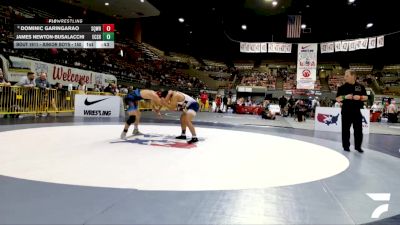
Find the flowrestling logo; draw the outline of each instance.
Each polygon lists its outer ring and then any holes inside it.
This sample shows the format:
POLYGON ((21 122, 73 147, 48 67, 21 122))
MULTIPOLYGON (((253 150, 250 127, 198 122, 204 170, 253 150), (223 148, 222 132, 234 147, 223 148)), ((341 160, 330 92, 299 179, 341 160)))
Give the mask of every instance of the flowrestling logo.
POLYGON ((318 113, 317 118, 318 122, 326 124, 328 126, 332 124, 338 125, 337 124, 337 122, 340 114, 337 114, 336 116, 328 114, 324 114, 318 113))
POLYGON ((391 197, 391 193, 366 193, 366 195, 372 199, 372 200, 382 202, 388 204, 383 204, 379 205, 372 213, 370 217, 375 219, 380 218, 380 216, 384 213, 389 211, 389 202, 391 197))

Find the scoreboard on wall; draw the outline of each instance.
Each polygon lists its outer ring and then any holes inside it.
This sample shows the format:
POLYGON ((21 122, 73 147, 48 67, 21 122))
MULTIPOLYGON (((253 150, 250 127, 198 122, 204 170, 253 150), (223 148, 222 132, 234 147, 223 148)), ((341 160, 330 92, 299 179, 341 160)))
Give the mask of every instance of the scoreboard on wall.
POLYGON ((14 33, 15 39, 13 43, 15 49, 43 49, 60 48, 91 49, 114 49, 114 24, 82 24, 82 20, 76 19, 47 19, 45 24, 14 24, 14 33))

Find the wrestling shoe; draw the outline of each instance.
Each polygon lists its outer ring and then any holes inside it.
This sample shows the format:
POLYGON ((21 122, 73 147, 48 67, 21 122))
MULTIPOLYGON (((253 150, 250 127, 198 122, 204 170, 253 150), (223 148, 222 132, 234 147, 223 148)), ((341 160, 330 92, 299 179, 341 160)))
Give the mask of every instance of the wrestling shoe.
POLYGON ((186 140, 186 135, 179 135, 181 136, 177 136, 176 139, 186 140))
POLYGON ((123 131, 120 136, 121 139, 126 140, 127 139, 126 135, 127 133, 123 131))
POLYGON ((198 142, 198 138, 193 138, 186 143, 191 144, 198 142))
POLYGON ((144 134, 140 132, 140 131, 136 129, 132 131, 134 132, 131 134, 136 135, 142 135, 144 134))

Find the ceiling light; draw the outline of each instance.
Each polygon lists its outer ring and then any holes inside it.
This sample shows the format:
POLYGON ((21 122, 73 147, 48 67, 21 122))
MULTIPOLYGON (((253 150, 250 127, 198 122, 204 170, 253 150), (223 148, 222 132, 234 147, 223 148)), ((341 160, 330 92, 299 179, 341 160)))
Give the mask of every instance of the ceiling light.
POLYGON ((247 30, 247 26, 244 24, 241 26, 242 30, 247 30))
POLYGON ((311 5, 306 5, 306 8, 309 8, 310 6, 311 5))
POLYGON ((354 3, 356 1, 354 0, 348 0, 349 3, 354 3))
POLYGON ((273 6, 275 6, 279 3, 275 0, 274 0, 272 3, 273 6))
POLYGON ((303 29, 307 28, 306 27, 306 24, 302 24, 301 27, 303 29))
POLYGON ((373 23, 368 23, 366 27, 369 28, 371 28, 373 25, 373 23))
POLYGON ((179 20, 178 18, 179 22, 183 23, 185 21, 184 18, 179 18, 179 20))
POLYGON ((140 0, 142 4, 143 2, 144 4, 144 0, 140 0))
POLYGON ((109 6, 109 3, 107 2, 105 2, 105 6, 109 6))

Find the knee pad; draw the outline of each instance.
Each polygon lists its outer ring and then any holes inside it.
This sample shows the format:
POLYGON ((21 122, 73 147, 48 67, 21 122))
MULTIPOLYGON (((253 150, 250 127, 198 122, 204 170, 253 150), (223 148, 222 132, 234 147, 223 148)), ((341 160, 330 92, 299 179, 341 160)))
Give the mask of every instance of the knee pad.
POLYGON ((136 116, 134 115, 130 115, 132 116, 129 116, 128 120, 125 122, 129 125, 130 125, 135 122, 136 116))

